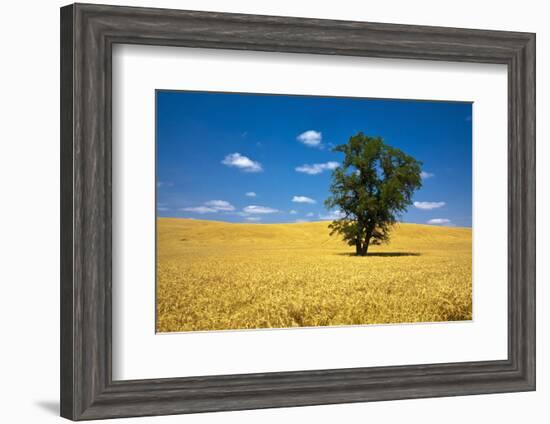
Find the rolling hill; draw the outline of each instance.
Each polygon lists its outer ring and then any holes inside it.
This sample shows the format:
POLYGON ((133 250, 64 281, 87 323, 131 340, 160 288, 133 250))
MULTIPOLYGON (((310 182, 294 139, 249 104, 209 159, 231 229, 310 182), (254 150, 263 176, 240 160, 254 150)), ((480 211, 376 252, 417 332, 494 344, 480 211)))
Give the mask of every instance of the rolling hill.
POLYGON ((281 224, 247 224, 172 218, 159 218, 157 222, 157 332, 339 325, 467 320, 472 317, 472 248, 471 229, 410 224, 396 224, 389 245, 371 246, 368 257, 355 257, 354 250, 335 236, 329 236, 328 222, 281 224))

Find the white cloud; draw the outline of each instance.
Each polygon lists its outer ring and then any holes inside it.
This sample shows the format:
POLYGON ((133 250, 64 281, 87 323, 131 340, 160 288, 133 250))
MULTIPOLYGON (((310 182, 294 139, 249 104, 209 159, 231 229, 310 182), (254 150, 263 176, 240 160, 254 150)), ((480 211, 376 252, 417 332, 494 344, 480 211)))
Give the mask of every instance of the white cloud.
POLYGON ((427 222, 428 224, 437 225, 442 225, 449 224, 452 222, 448 219, 444 218, 437 218, 435 219, 431 219, 428 221, 427 222))
POLYGON ((309 175, 316 175, 328 170, 333 170, 339 166, 338 162, 331 161, 324 163, 310 164, 306 164, 299 166, 295 168, 296 172, 305 173, 309 175))
POLYGON ((159 188, 164 187, 172 187, 174 184, 171 182, 162 181, 158 181, 157 183, 157 187, 159 188))
POLYGON ((220 211, 234 211, 235 207, 230 203, 226 201, 222 200, 212 200, 204 203, 204 206, 215 209, 215 210, 220 211))
POLYGON ((317 147, 321 145, 322 135, 322 133, 314 130, 309 130, 302 133, 297 136, 297 140, 306 145, 312 147, 317 147))
POLYGON ((278 212, 278 210, 273 208, 255 205, 250 205, 243 208, 244 212, 248 214, 267 214, 274 213, 278 212))
POLYGON ((419 202, 415 201, 414 204, 415 207, 422 210, 430 210, 440 208, 446 205, 446 203, 444 202, 419 202))
POLYGON ((244 218, 248 221, 252 222, 256 222, 261 221, 261 218, 259 217, 252 216, 244 218))
POLYGON ((227 212, 235 210, 235 207, 230 203, 226 201, 222 200, 211 200, 206 202, 201 206, 181 208, 180 211, 192 212, 201 214, 212 213, 216 213, 220 211, 227 212))
POLYGON ((420 175, 422 179, 427 179, 431 178, 435 176, 435 174, 429 172, 423 171, 422 170, 420 175))
POLYGON ((327 214, 319 214, 319 219, 322 220, 336 220, 344 217, 345 215, 344 213, 339 210, 334 210, 336 211, 331 211, 327 214))
POLYGON ((294 215, 298 213, 296 210, 290 210, 289 213, 290 214, 294 215))
POLYGON ((313 199, 305 196, 293 196, 292 201, 292 202, 299 203, 303 203, 314 204, 317 202, 313 199))
POLYGON ((238 153, 233 153, 228 155, 223 159, 221 163, 227 166, 239 168, 245 172, 260 172, 263 170, 260 163, 252 160, 245 156, 244 156, 237 152, 238 153))
POLYGON ((157 211, 161 212, 165 212, 170 210, 169 208, 165 207, 157 207, 157 211))
POLYGON ((302 219, 297 219, 296 218, 295 223, 305 223, 310 221, 303 219, 302 219))
POLYGON ((312 212, 308 213, 305 215, 308 217, 313 217, 315 214, 312 212))
POLYGON ((246 191, 245 196, 250 197, 255 197, 258 195, 254 192, 247 192, 246 191))
POLYGON ((190 207, 179 209, 182 211, 197 213, 199 214, 214 213, 219 212, 216 209, 204 206, 200 206, 196 207, 190 207))

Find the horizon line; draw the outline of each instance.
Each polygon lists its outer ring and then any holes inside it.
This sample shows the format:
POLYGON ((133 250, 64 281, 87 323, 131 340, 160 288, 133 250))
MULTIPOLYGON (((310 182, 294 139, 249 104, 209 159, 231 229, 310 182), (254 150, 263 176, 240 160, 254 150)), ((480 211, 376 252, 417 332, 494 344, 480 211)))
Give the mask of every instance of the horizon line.
MULTIPOLYGON (((212 219, 198 218, 186 217, 164 216, 158 216, 157 214, 156 219, 176 219, 194 221, 203 221, 216 223, 233 224, 256 225, 276 225, 299 224, 309 224, 326 222, 327 223, 333 222, 335 220, 305 220, 297 222, 296 221, 282 222, 237 222, 227 221, 212 219)), ((434 227, 457 228, 472 229, 473 226, 444 225, 430 224, 426 223, 406 222, 397 222, 396 225, 400 224, 419 225, 434 227)))

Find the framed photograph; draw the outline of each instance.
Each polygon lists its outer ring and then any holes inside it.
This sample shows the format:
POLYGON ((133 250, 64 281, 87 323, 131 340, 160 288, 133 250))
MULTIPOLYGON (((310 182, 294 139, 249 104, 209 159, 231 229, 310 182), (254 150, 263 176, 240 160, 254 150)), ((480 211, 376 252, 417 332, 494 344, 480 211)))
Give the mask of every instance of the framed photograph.
POLYGON ((535 390, 535 34, 526 33, 79 4, 61 8, 61 416, 79 420, 526 391, 535 390))

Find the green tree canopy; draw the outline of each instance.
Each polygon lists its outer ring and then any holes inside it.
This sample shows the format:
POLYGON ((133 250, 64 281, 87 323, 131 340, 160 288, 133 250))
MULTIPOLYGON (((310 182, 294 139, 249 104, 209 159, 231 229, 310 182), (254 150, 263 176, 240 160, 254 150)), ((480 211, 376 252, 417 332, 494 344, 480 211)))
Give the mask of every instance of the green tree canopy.
POLYGON ((330 224, 331 234, 339 233, 350 246, 355 246, 357 255, 363 256, 367 255, 369 244, 378 244, 388 241, 390 229, 396 222, 399 215, 406 211, 412 200, 413 192, 421 187, 421 163, 402 151, 385 144, 382 138, 366 136, 361 132, 349 138, 348 143, 336 146, 332 151, 344 153, 344 159, 342 165, 333 171, 330 189, 332 195, 324 202, 328 209, 338 208, 341 216, 330 224))

